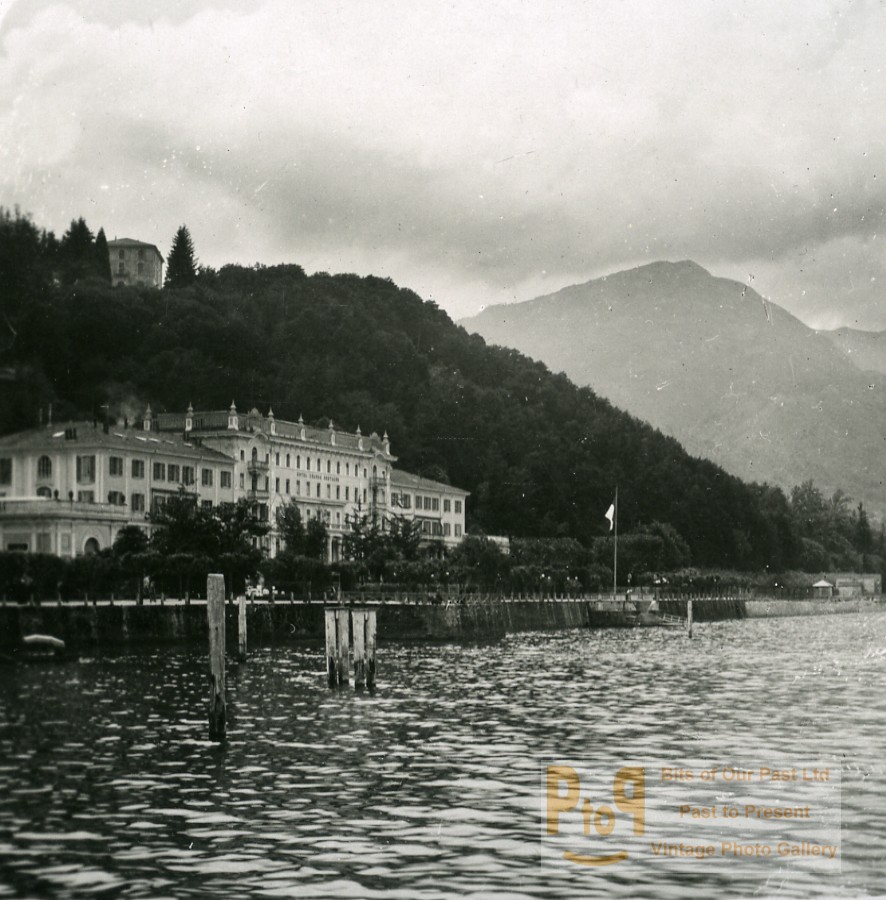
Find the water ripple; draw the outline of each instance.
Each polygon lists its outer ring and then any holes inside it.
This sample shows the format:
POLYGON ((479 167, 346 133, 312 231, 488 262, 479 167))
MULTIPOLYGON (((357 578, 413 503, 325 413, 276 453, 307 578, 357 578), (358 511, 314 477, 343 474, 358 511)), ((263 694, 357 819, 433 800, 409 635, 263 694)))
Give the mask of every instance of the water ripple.
POLYGON ((248 663, 229 667, 229 740, 223 747, 206 740, 205 660, 200 653, 171 649, 85 657, 68 665, 11 669, 0 688, 0 883, 0 895, 175 897, 252 892, 265 897, 638 896, 831 896, 886 892, 885 870, 886 614, 716 623, 700 626, 694 640, 665 630, 535 633, 477 645, 383 646, 376 695, 326 689, 321 652, 286 646, 256 650, 248 663), (628 760, 669 759, 700 767, 742 755, 815 758, 842 767, 843 868, 825 879, 801 868, 787 871, 743 860, 719 874, 699 876, 690 863, 671 859, 608 872, 542 870, 539 864, 539 760, 548 756, 610 767, 628 760))

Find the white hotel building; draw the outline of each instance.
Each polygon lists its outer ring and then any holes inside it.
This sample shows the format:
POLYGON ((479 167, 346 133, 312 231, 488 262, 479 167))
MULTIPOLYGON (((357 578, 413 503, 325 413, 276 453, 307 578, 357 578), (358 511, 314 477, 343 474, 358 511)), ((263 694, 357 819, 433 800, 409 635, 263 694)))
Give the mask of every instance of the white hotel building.
POLYGON ((240 414, 233 402, 230 409, 153 415, 149 406, 138 428, 109 427, 82 422, 39 428, 0 438, 0 549, 73 556, 109 547, 122 527, 132 523, 150 529, 150 511, 183 488, 207 506, 247 499, 255 516, 271 526, 263 547, 273 557, 283 548, 276 527, 278 509, 295 501, 305 520, 318 517, 326 524, 329 537, 327 559, 340 560, 343 539, 352 517, 376 517, 384 527, 393 515, 420 520, 427 542, 453 548, 463 538, 467 491, 395 469, 388 435, 341 432, 331 422, 326 429, 276 419, 272 411, 240 414))

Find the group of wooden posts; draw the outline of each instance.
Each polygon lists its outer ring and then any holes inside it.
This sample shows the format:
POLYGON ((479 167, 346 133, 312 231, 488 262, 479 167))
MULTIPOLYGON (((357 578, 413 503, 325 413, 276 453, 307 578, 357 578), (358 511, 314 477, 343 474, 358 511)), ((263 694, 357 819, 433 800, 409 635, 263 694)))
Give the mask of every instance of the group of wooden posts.
MULTIPOLYGON (((353 658, 355 689, 374 690, 376 669, 376 611, 372 609, 352 609, 340 607, 325 609, 327 679, 330 687, 345 686, 349 684, 350 663, 353 658)), ((225 681, 225 584, 223 574, 210 574, 207 585, 207 611, 209 631, 209 740, 223 741, 226 730, 225 681)), ((238 620, 238 659, 245 662, 247 651, 246 599, 242 595, 239 599, 238 620)))

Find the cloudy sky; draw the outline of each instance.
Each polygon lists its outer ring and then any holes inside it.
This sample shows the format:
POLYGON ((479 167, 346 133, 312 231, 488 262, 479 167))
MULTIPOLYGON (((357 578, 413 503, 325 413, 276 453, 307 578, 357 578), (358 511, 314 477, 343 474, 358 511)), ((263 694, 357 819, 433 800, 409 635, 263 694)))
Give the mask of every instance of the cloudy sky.
POLYGON ((165 255, 177 226, 187 223, 203 264, 298 262, 307 270, 388 275, 460 317, 492 303, 526 299, 592 277, 654 260, 691 258, 715 273, 750 283, 815 327, 885 328, 886 84, 886 5, 880 0, 774 3, 769 0, 652 0, 503 0, 436 2, 165 0, 0 0, 0 205, 20 207, 60 235, 73 217, 83 215, 94 230, 154 242, 165 255))

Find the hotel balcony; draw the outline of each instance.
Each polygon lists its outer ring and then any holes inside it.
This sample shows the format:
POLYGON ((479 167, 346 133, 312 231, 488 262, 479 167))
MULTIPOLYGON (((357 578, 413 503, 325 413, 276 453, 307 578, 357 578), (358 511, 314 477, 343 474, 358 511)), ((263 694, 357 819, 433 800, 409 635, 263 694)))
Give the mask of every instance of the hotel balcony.
POLYGON ((269 465, 266 461, 255 459, 248 460, 247 468, 250 475, 266 475, 269 470, 269 465))

